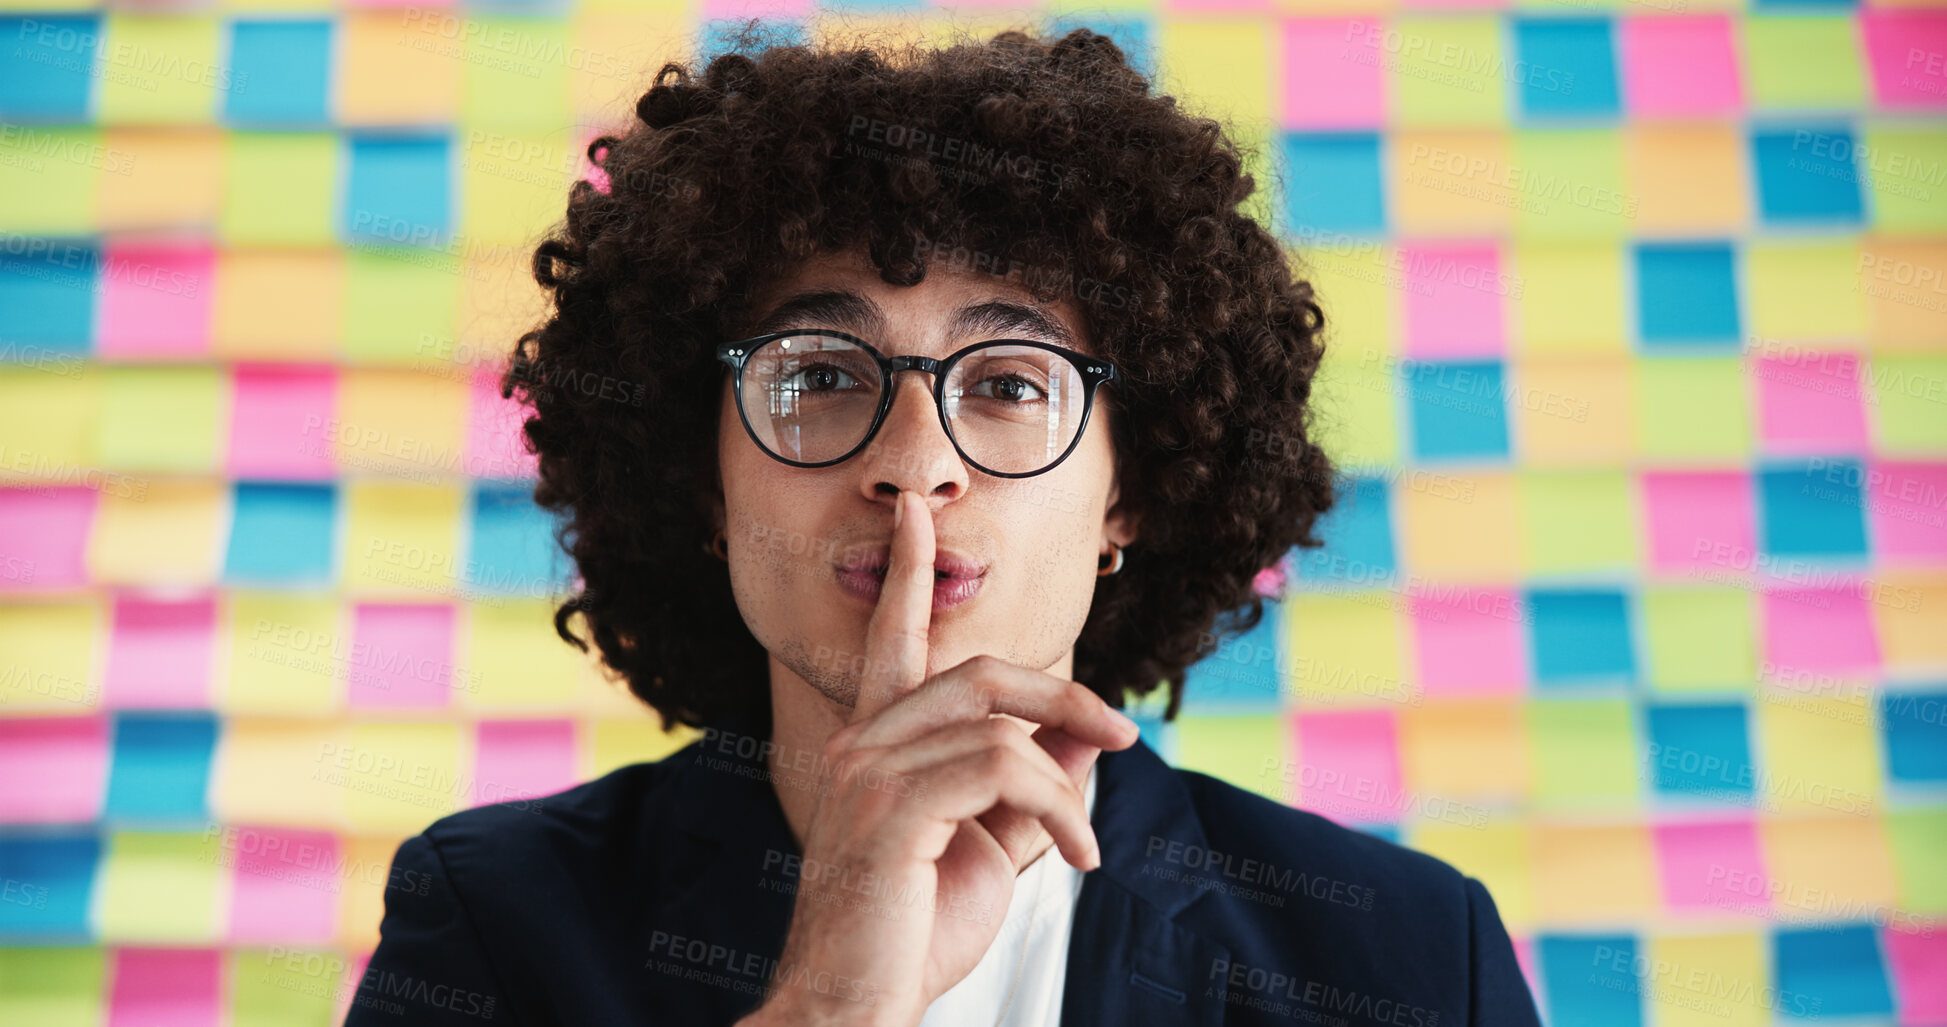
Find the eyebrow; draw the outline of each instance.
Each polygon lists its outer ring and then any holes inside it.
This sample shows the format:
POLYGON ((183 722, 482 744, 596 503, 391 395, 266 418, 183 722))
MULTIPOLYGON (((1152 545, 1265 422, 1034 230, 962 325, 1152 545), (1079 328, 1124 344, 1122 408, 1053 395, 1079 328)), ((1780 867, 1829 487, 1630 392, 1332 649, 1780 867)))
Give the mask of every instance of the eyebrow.
MULTIPOLYGON (((888 333, 887 322, 878 304, 858 293, 842 290, 823 290, 797 294, 777 304, 749 330, 752 336, 797 328, 832 327, 871 339, 883 340, 888 333)), ((1021 334, 1040 338, 1074 350, 1082 348, 1070 328, 1039 306, 996 298, 967 304, 953 312, 948 329, 954 335, 982 335, 992 338, 1021 334)))

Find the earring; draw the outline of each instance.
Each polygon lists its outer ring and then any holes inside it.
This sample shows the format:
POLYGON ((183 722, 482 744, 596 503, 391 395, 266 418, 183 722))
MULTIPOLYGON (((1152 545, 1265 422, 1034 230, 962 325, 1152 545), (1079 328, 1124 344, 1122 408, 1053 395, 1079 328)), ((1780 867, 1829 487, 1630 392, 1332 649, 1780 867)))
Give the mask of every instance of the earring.
POLYGON ((728 548, 726 534, 721 530, 716 530, 710 541, 703 544, 703 549, 707 552, 721 560, 727 561, 728 548))
POLYGON ((1097 577, 1115 574, 1121 570, 1124 562, 1123 549, 1111 541, 1110 546, 1109 562, 1105 564, 1098 558, 1098 564, 1097 577))

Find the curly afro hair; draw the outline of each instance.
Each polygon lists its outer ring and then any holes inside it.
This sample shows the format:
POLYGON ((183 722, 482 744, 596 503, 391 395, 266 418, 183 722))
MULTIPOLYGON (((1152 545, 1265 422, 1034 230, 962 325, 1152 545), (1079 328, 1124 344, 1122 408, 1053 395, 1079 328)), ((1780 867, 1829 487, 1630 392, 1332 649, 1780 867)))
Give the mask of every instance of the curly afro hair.
POLYGON ((937 45, 753 42, 749 25, 698 74, 680 61, 665 64, 635 106, 635 123, 588 146, 595 171, 572 187, 565 218, 534 251, 533 275, 552 300, 546 321, 519 339, 500 391, 532 408, 522 435, 539 460, 535 502, 559 516, 556 535, 582 579, 553 617, 557 634, 586 653, 576 614, 609 668, 669 726, 719 727, 733 717, 770 728, 767 658, 737 610, 726 566, 709 553, 718 480, 716 434, 724 374, 713 347, 743 326, 754 290, 803 260, 863 251, 889 285, 918 284, 933 260, 1009 275, 1043 303, 1075 298, 1099 353, 1118 364, 1127 380, 1103 392, 1123 500, 1141 525, 1124 571, 1100 578, 1075 652, 1074 675, 1115 707, 1168 685, 1167 720, 1177 715, 1187 666, 1216 649, 1220 634, 1255 628, 1264 613, 1255 579, 1296 546, 1315 547, 1314 522, 1335 500, 1333 469, 1311 434, 1310 387, 1322 355, 1323 311, 1275 237, 1239 207, 1257 186, 1219 121, 1190 115, 1152 86, 1108 37, 1078 27, 1057 39, 1015 30, 937 45))

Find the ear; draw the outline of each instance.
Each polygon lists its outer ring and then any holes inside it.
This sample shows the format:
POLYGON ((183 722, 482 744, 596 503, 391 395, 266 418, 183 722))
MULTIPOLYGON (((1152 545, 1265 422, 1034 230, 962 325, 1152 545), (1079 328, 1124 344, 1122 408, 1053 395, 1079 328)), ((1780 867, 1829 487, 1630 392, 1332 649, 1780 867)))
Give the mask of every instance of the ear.
POLYGON ((1133 509, 1134 504, 1124 504, 1121 499, 1120 484, 1113 476, 1106 504, 1107 510, 1104 521, 1104 527, 1107 538, 1118 546, 1125 547, 1136 541, 1140 514, 1133 509))

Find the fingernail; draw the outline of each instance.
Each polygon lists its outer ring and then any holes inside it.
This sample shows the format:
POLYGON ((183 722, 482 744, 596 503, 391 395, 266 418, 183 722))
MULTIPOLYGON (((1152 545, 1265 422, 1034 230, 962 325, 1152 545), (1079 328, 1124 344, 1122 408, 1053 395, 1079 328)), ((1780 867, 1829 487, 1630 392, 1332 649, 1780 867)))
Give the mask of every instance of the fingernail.
POLYGON ((903 516, 903 511, 905 504, 903 490, 895 495, 895 506, 892 527, 895 532, 899 529, 903 516))

